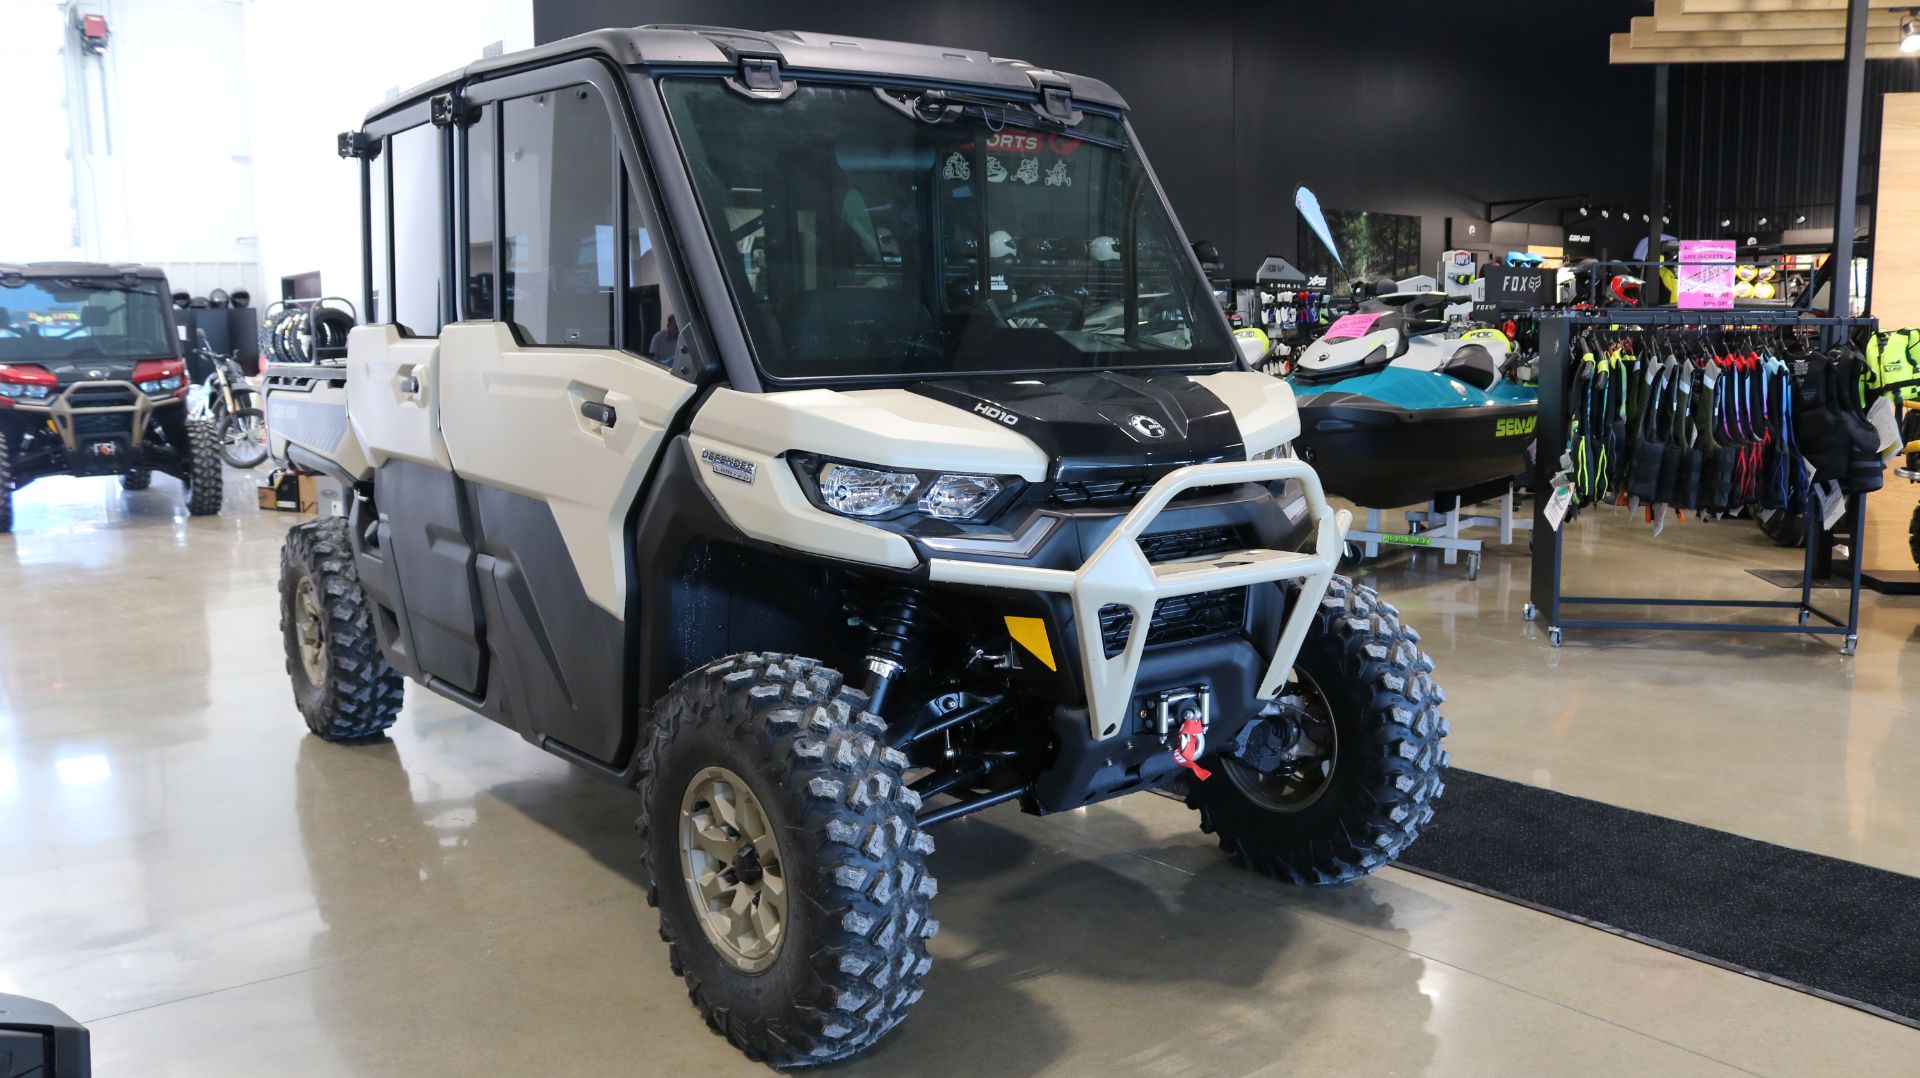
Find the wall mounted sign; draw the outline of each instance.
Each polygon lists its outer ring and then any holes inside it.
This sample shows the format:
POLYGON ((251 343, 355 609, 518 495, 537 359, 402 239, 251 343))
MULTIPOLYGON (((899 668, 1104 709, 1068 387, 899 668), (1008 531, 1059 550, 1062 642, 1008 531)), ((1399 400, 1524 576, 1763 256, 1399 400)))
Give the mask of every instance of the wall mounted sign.
POLYGON ((1497 266, 1489 267, 1485 277, 1485 298, 1502 310, 1517 311, 1547 306, 1553 301, 1554 271, 1539 267, 1514 267, 1497 266))

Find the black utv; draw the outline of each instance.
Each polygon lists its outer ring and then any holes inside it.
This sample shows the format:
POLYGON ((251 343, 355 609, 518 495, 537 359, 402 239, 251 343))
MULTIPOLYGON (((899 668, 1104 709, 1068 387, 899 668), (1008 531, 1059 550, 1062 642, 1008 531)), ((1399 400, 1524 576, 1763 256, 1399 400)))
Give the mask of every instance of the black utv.
POLYGON ((83 263, 0 264, 0 533, 12 530, 12 491, 49 475, 118 476, 125 490, 145 490, 155 470, 176 477, 185 485, 190 514, 211 516, 221 509, 223 475, 218 443, 211 425, 188 419, 188 380, 164 273, 153 267, 83 263))

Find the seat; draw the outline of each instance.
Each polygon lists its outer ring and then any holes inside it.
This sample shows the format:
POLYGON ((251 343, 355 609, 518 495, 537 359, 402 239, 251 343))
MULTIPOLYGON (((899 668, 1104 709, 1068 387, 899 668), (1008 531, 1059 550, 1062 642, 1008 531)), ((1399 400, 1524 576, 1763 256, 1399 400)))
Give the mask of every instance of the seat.
POLYGON ((936 329, 934 320, 919 298, 891 289, 853 287, 820 289, 794 297, 781 304, 781 322, 791 362, 834 361, 901 354, 903 342, 930 340, 936 329))
POLYGON ((1479 344, 1468 344, 1459 348, 1441 368, 1441 372, 1467 384, 1483 390, 1489 390, 1501 379, 1497 364, 1488 350, 1479 344))

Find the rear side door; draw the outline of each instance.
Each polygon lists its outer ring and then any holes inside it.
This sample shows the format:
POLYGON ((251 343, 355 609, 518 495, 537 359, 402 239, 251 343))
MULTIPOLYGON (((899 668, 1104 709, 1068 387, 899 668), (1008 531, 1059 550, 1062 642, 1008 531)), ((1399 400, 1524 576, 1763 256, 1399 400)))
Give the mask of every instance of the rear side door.
POLYGON ((551 739, 600 761, 619 761, 634 708, 624 664, 636 598, 629 568, 627 519, 670 429, 696 388, 669 371, 685 307, 663 256, 616 79, 597 61, 582 60, 466 87, 458 148, 464 209, 459 247, 464 319, 440 335, 439 428, 470 514, 478 586, 491 661, 488 709, 536 741, 551 739))
POLYGON ((347 387, 350 419, 374 469, 376 522, 362 559, 362 577, 383 614, 382 634, 402 669, 428 685, 472 697, 485 687, 485 653, 467 509, 440 426, 443 328, 452 318, 453 294, 447 259, 452 132, 432 122, 428 103, 420 102, 380 118, 365 130, 373 155, 366 161, 371 308, 349 338, 347 387))

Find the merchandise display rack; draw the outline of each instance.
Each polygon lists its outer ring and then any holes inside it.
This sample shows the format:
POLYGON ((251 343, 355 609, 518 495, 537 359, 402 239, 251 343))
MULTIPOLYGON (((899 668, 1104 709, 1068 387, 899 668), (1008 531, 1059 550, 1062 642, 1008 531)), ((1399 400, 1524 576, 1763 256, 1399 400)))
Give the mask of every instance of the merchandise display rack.
MULTIPOLYGON (((1715 632, 1796 633, 1843 636, 1843 654, 1852 655, 1857 645, 1862 581, 1860 556, 1850 558, 1847 614, 1844 620, 1811 604, 1822 546, 1818 498, 1810 492, 1804 515, 1808 525, 1799 601, 1773 600, 1564 595, 1562 589, 1564 534, 1548 520, 1549 495, 1568 435, 1567 389, 1574 334, 1579 328, 1616 327, 1639 329, 1667 326, 1739 329, 1748 328, 1818 330, 1823 347, 1831 347, 1855 327, 1874 328, 1874 319, 1807 316, 1796 310, 1769 309, 1699 310, 1619 309, 1543 311, 1539 316, 1540 334, 1538 447, 1533 473, 1535 549, 1531 567, 1530 600, 1522 611, 1527 621, 1545 618, 1551 645, 1561 645, 1563 630, 1596 628, 1715 632), (1685 621, 1562 617, 1563 608, 1572 605, 1681 607, 1796 611, 1796 623, 1685 621)), ((1850 495, 1847 516, 1857 537, 1864 519, 1865 494, 1850 495)))

